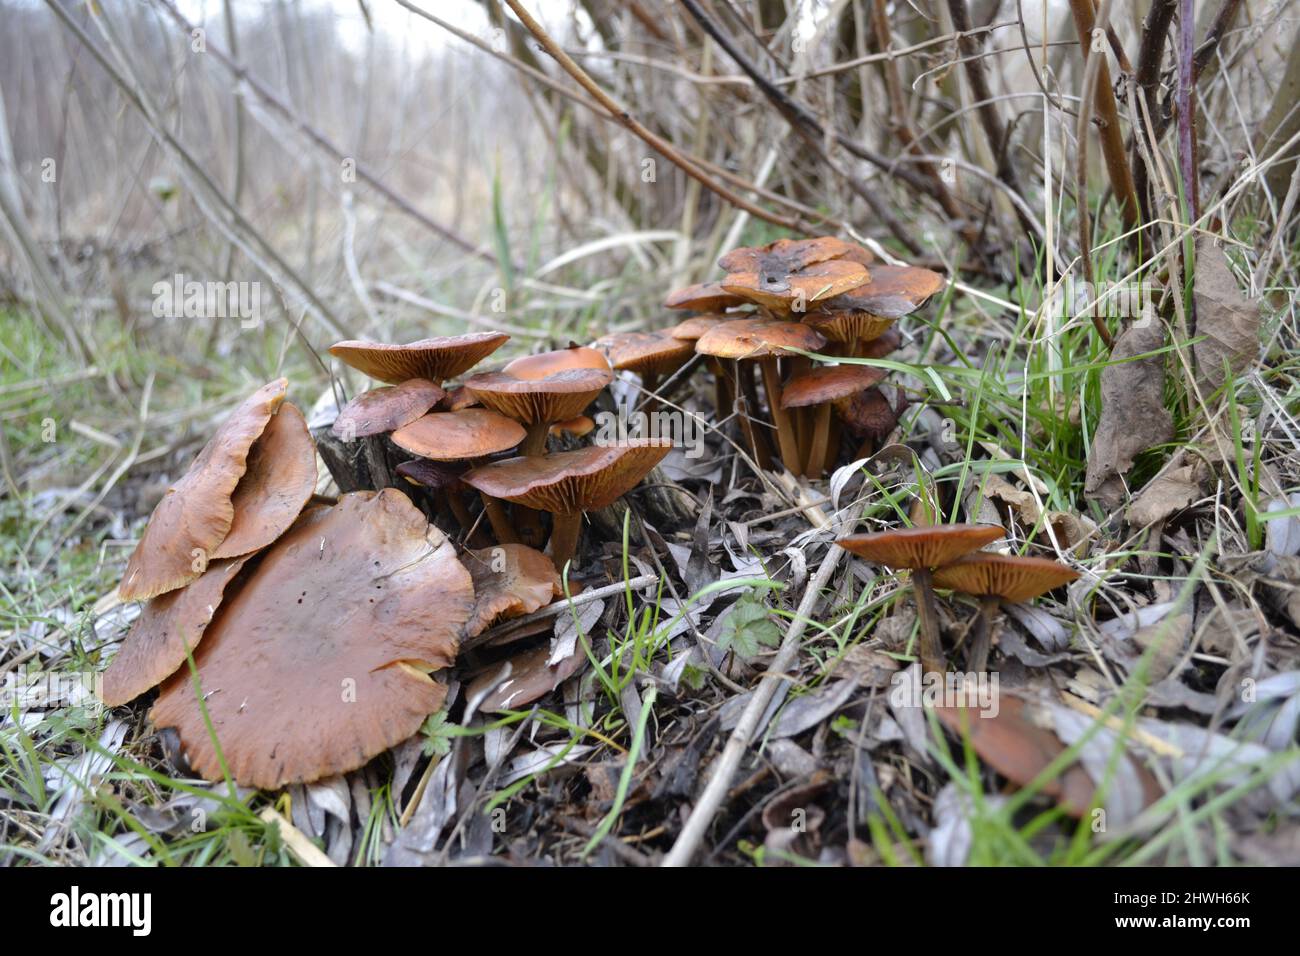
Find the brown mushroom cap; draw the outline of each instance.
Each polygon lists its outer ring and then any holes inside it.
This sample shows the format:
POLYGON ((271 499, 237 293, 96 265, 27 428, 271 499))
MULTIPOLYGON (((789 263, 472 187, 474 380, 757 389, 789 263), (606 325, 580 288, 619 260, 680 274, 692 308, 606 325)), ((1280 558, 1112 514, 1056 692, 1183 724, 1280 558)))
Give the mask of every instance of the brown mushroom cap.
POLYGON ((958 591, 975 596, 995 596, 1010 603, 1025 602, 1081 577, 1077 571, 1054 560, 1044 558, 981 553, 968 555, 950 564, 937 568, 934 574, 934 586, 958 591))
POLYGON ((893 406, 879 387, 872 387, 844 398, 835 400, 835 412, 851 434, 860 438, 870 437, 879 440, 888 435, 898 423, 901 411, 893 406))
POLYGON ((892 325, 879 335, 872 339, 861 343, 859 351, 854 353, 863 358, 883 358, 897 350, 902 344, 902 335, 896 326, 892 325))
POLYGON ((538 610, 563 593, 562 582, 551 558, 542 552, 521 544, 505 544, 494 547, 468 551, 463 561, 473 580, 475 599, 474 607, 465 629, 466 637, 475 637, 496 622, 513 618, 538 610))
POLYGON ((728 359, 752 359, 793 354, 786 350, 792 348, 814 352, 825 346, 826 340, 816 331, 801 323, 767 319, 742 319, 721 323, 708 330, 695 344, 696 352, 728 359))
POLYGON ((807 313, 802 317, 802 321, 822 334, 830 341, 841 343, 868 342, 881 336, 895 324, 895 319, 882 317, 863 311, 851 311, 847 310, 833 311, 823 308, 807 313))
POLYGON ((594 349, 576 347, 526 357, 509 363, 499 372, 482 373, 469 378, 464 384, 486 407, 526 425, 555 422, 579 416, 614 378, 605 356, 594 349))
POLYGON ((735 318, 723 315, 712 314, 694 316, 687 319, 667 330, 667 334, 675 338, 692 341, 697 340, 713 327, 723 322, 732 320, 735 318))
POLYGON ((895 320, 916 311, 933 295, 944 287, 945 279, 941 274, 920 267, 876 265, 871 269, 871 283, 824 301, 822 307, 824 311, 864 312, 883 319, 895 320))
POLYGON ((271 544, 292 525, 315 491, 317 480, 316 448, 302 413, 292 403, 284 402, 250 450, 246 469, 231 498, 234 514, 229 532, 220 545, 208 555, 210 559, 224 559, 250 554, 271 544))
POLYGON ((761 247, 742 247, 729 251, 718 260, 718 266, 728 273, 753 272, 769 272, 787 275, 821 262, 840 259, 866 264, 871 261, 871 254, 861 247, 834 237, 818 237, 797 240, 781 239, 761 247))
POLYGON ((595 446, 541 456, 519 457, 485 465, 467 472, 463 478, 466 483, 489 496, 555 514, 572 514, 607 507, 632 488, 671 451, 671 440, 632 440, 624 444, 605 447, 595 446))
POLYGON ((665 301, 666 308, 677 310, 688 310, 706 312, 722 311, 747 304, 746 299, 726 291, 719 282, 704 282, 673 291, 665 301))
POLYGON ((526 432, 517 422, 495 412, 478 408, 469 408, 454 412, 438 412, 430 413, 393 432, 390 438, 396 446, 421 457, 441 461, 447 461, 478 458, 513 448, 523 440, 526 432))
POLYGON ((384 386, 357 395, 340 411, 331 429, 334 435, 343 439, 367 437, 389 432, 408 424, 427 412, 447 395, 442 388, 430 381, 423 379, 411 379, 395 386, 384 386))
POLYGON ((461 466, 450 465, 423 458, 416 458, 398 464, 395 470, 398 475, 413 484, 436 490, 455 490, 461 486, 461 466))
POLYGON ((574 418, 559 422, 550 426, 549 433, 554 436, 567 435, 576 438, 581 438, 595 430, 596 424, 593 419, 585 415, 581 415, 574 418))
POLYGON ((394 345, 360 341, 342 341, 330 347, 330 353, 372 378, 396 385, 412 378, 423 378, 438 384, 471 368, 506 342, 510 336, 499 332, 476 332, 453 336, 429 338, 403 345, 394 345))
POLYGON ((814 264, 793 273, 740 272, 729 274, 721 283, 726 290, 775 311, 788 312, 801 302, 806 305, 837 296, 871 282, 871 273, 862 264, 846 260, 831 260, 814 264))
MULTIPOLYGON (((229 770, 239 785, 270 789, 352 770, 417 732, 424 718, 441 705, 447 691, 424 672, 450 666, 474 601, 471 579, 445 535, 429 524, 402 492, 391 489, 342 495, 337 505, 312 509, 264 555, 254 575, 224 603, 195 656, 203 700, 229 770)), ((197 700, 189 669, 182 668, 166 683, 150 715, 157 727, 175 727, 190 764, 208 780, 222 779, 222 768, 197 700)))
POLYGON ((782 388, 781 404, 784 409, 817 405, 849 397, 874 386, 884 379, 887 373, 884 369, 859 365, 824 365, 792 377, 782 388))
POLYGON ((950 524, 915 528, 908 528, 853 535, 837 540, 838 545, 872 562, 894 568, 919 569, 949 564, 959 557, 1001 538, 1006 533, 1001 527, 989 525, 950 524))
MULTIPOLYGON (((566 658, 554 665, 547 665, 552 651, 548 645, 542 646, 516 653, 510 658, 511 670, 509 676, 490 692, 479 705, 481 712, 494 712, 524 708, 552 691, 578 671, 588 658, 580 645, 566 658)), ((476 696, 495 681, 500 670, 500 664, 487 669, 472 681, 466 691, 467 698, 476 696)))
POLYGON ((477 397, 463 384, 447 391, 444 397, 437 406, 437 411, 459 411, 463 409, 481 405, 477 397))
POLYGON ((607 335, 593 342, 593 348, 604 353, 613 369, 644 374, 668 375, 680 368, 693 356, 695 350, 689 341, 664 332, 626 332, 607 335))
POLYGON ((234 410, 200 452, 184 476, 169 488, 154 510, 128 563, 118 593, 124 601, 140 601, 183 586, 203 573, 207 559, 229 534, 235 513, 231 498, 245 471, 250 450, 284 399, 288 379, 281 378, 260 388, 234 410))
POLYGON ((127 703, 162 682, 185 663, 187 646, 193 652, 221 603, 226 588, 242 567, 246 558, 211 562, 205 573, 186 587, 157 596, 145 604, 103 676, 102 697, 106 706, 115 707, 127 703))

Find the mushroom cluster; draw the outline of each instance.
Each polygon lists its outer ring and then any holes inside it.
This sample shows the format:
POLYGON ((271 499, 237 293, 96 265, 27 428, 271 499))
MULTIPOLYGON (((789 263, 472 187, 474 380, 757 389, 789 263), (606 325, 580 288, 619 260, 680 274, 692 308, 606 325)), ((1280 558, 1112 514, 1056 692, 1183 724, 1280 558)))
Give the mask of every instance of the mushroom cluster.
MULTIPOLYGON (((670 442, 642 440, 571 447, 586 432, 583 415, 614 377, 602 351, 578 347, 529 356, 449 386, 508 340, 502 333, 477 333, 395 345, 341 341, 331 354, 385 384, 357 396, 340 410, 330 430, 343 444, 366 446, 375 462, 408 455, 393 468, 372 470, 377 487, 317 497, 317 448, 301 412, 285 400, 287 380, 266 384, 236 407, 153 511, 118 588, 123 600, 147 602, 103 676, 104 703, 117 707, 159 687, 150 715, 157 727, 174 729, 189 765, 203 777, 270 789, 353 770, 412 735, 447 696, 439 673, 455 664, 462 644, 496 623, 536 611, 564 593, 560 572, 575 561, 584 512, 607 507, 637 484, 668 452, 670 442), (549 555, 521 540, 540 542, 549 534, 549 555), (562 440, 567 450, 550 451, 549 443, 562 440)), ((529 702, 515 690, 512 705, 529 702)))
POLYGON ((968 666, 977 673, 986 669, 991 646, 993 616, 1001 603, 1024 603, 1078 578, 1080 574, 1062 563, 1046 558, 1006 555, 978 550, 1004 536, 1004 529, 994 525, 951 524, 915 527, 852 535, 838 540, 837 545, 869 561, 895 569, 910 570, 916 600, 922 673, 941 673, 946 670, 933 588, 937 586, 979 598, 980 609, 972 625, 968 666))
POLYGON ((869 250, 831 236, 797 240, 782 239, 765 246, 736 248, 718 259, 726 277, 675 291, 666 300, 667 307, 700 313, 659 335, 693 341, 695 352, 705 356, 716 382, 715 403, 720 419, 736 415, 746 444, 757 466, 769 469, 777 459, 792 473, 816 479, 836 465, 845 431, 854 438, 859 453, 868 453, 882 435, 882 414, 894 412, 877 387, 886 376, 881 368, 834 360, 883 358, 902 342, 894 323, 918 309, 945 284, 941 275, 924 268, 875 264, 869 250), (829 358, 814 366, 810 351, 829 358), (761 377, 763 400, 759 396, 756 376, 761 377))

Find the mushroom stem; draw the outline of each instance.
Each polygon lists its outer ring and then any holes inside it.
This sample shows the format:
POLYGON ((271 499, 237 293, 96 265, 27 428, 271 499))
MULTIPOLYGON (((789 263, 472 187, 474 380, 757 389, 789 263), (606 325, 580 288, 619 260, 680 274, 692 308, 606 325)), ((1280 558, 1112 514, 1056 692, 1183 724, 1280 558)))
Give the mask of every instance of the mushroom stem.
POLYGON ((968 665, 973 673, 986 671, 991 648, 992 628, 993 619, 1000 604, 998 596, 981 596, 979 611, 973 625, 973 636, 968 661, 968 665))
POLYGON ((572 559, 575 553, 581 529, 582 512, 577 512, 570 514, 553 514, 552 529, 549 548, 552 561, 557 571, 563 572, 564 565, 572 559))
POLYGON ((754 417, 758 404, 751 370, 746 366, 741 366, 740 361, 734 361, 733 365, 736 379, 736 390, 735 399, 743 432, 750 446, 757 467, 766 471, 771 465, 770 451, 766 438, 756 425, 754 417))
POLYGON ((715 414, 718 422, 732 414, 734 403, 730 380, 720 359, 714 356, 707 356, 707 363, 710 371, 714 378, 715 414))
POLYGON ((841 437, 841 427, 839 417, 832 413, 830 417, 826 453, 826 457, 823 462, 823 472, 833 471, 837 463, 839 456, 841 437))
POLYGON ((912 582, 915 594, 920 634, 920 655, 923 675, 929 673, 943 673, 946 665, 943 657, 939 630, 937 609, 932 584, 932 573, 929 567, 913 570, 912 582))
POLYGON ((824 470, 829 442, 832 414, 832 406, 830 402, 825 402, 817 406, 811 429, 811 438, 803 472, 809 478, 819 478, 824 470))
POLYGON ((539 422, 526 426, 526 436, 518 447, 519 454, 523 456, 537 456, 546 454, 550 422, 539 422))
POLYGON ((782 391, 776 356, 767 356, 760 360, 766 393, 772 418, 776 427, 781 458, 787 469, 793 474, 797 474, 800 468, 799 446, 789 412, 781 406, 782 391))
POLYGON ((519 538, 505 511, 501 501, 484 493, 480 493, 486 515, 492 528, 498 544, 504 544, 519 543, 519 538))
POLYGON ((641 385, 644 396, 642 410, 648 414, 658 408, 660 403, 656 392, 663 377, 653 372, 646 372, 641 375, 641 385))

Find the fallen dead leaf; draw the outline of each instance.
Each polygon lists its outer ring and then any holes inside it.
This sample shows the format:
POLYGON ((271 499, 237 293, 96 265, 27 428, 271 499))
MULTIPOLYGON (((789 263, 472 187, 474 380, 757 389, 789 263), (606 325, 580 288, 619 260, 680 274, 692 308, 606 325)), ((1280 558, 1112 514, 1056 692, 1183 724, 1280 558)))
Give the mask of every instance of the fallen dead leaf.
POLYGON ((1196 308, 1196 336, 1202 340, 1193 345, 1193 353, 1201 381, 1203 393, 1207 395, 1222 386, 1229 370, 1236 377, 1257 358, 1259 347, 1260 308, 1258 302, 1243 294, 1225 253, 1207 235, 1197 241, 1193 295, 1196 308))

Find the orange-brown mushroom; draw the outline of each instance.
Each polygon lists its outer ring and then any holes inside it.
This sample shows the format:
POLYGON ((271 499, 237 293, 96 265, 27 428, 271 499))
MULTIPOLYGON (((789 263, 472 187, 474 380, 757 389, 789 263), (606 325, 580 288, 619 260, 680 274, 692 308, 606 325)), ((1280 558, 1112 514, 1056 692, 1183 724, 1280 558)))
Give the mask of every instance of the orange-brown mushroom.
POLYGON ((573 418, 581 414, 613 379, 613 373, 603 354, 591 348, 574 347, 525 357, 508 363, 501 371, 475 375, 466 381, 466 387, 487 407, 524 425, 528 433, 519 448, 522 455, 538 455, 545 452, 548 429, 552 423, 573 418))
POLYGON ((729 251, 718 260, 718 266, 728 273, 751 272, 792 273, 818 263, 840 259, 864 265, 869 264, 873 258, 869 252, 858 245, 833 237, 816 237, 803 239, 780 239, 761 247, 742 247, 729 251))
POLYGON ((787 274, 762 272, 740 272, 729 274, 722 282, 724 289, 779 314, 807 311, 813 304, 858 288, 871 281, 871 274, 865 266, 848 260, 831 260, 817 263, 787 274))
POLYGON ((419 418, 441 401, 447 395, 441 387, 426 379, 411 379, 394 386, 384 386, 357 395, 341 410, 331 428, 331 433, 345 441, 373 436, 393 431, 419 418))
POLYGON ((239 558, 212 562, 201 576, 185 587, 155 597, 145 604, 103 676, 101 693, 105 706, 114 707, 127 703, 156 686, 185 664, 187 653, 195 650, 222 602, 224 592, 248 559, 239 558))
POLYGON ((747 300, 728 292, 717 282, 704 282, 673 291, 665 301, 666 308, 677 310, 687 310, 705 312, 719 312, 747 304, 747 300))
POLYGON ((222 759, 239 785, 270 789, 349 771, 415 734, 426 717, 442 704, 447 690, 428 675, 453 664, 462 628, 471 613, 474 598, 470 574, 458 560, 453 545, 396 489, 342 495, 335 506, 312 508, 262 558, 256 570, 209 625, 195 657, 198 687, 187 666, 168 679, 150 714, 156 726, 175 728, 192 767, 207 780, 223 778, 222 759), (204 717, 205 709, 220 750, 220 758, 204 717))
POLYGON ((519 457, 484 465, 465 474, 463 480, 485 494, 552 514, 553 518, 550 546, 551 558, 558 569, 573 557, 580 532, 582 512, 607 507, 632 488, 667 455, 672 446, 669 440, 632 440, 623 444, 605 447, 596 446, 541 456, 519 457))
POLYGON ((980 599, 980 609, 974 627, 969 661, 971 669, 978 672, 986 668, 990 648, 993 616, 1001 603, 1024 603, 1080 577, 1077 571, 1053 559, 985 553, 967 555, 934 571, 933 584, 938 587, 958 591, 980 599))
POLYGON ((653 395, 664 378, 673 375, 693 357, 695 350, 691 342, 664 331, 656 332, 632 332, 614 333, 604 336, 592 343, 592 347, 604 354, 614 371, 631 371, 641 378, 643 390, 653 395))
POLYGON ((933 590, 932 568, 947 564, 1002 537, 1005 532, 1001 527, 988 525, 949 524, 852 535, 837 541, 839 546, 874 563, 911 571, 921 635, 920 655, 924 672, 940 672, 944 670, 943 657, 933 590))
MULTIPOLYGON (((587 658, 581 646, 575 648, 573 652, 555 664, 550 664, 551 649, 547 644, 522 651, 510 657, 511 670, 509 675, 489 692, 479 704, 481 711, 490 713, 524 708, 545 696, 578 671, 587 658)), ((497 680, 501 667, 497 665, 485 670, 472 680, 466 691, 467 697, 473 698, 489 687, 497 680)))
POLYGON ((169 488, 154 510, 129 561, 118 593, 124 601, 142 601, 183 586, 202 575, 210 556, 229 534, 235 513, 232 497, 246 469, 249 452, 286 396, 287 380, 282 378, 260 388, 234 410, 200 452, 184 476, 169 488))
POLYGON ((548 604, 563 593, 562 583, 552 559, 542 552, 521 544, 508 544, 469 551, 462 560, 473 578, 475 597, 474 607, 465 629, 466 637, 476 637, 493 624, 533 612, 548 604))
POLYGON ((800 448, 803 461, 802 473, 816 479, 834 460, 839 444, 838 419, 832 414, 835 403, 860 393, 882 381, 886 374, 883 369, 858 365, 824 365, 790 378, 782 387, 782 406, 787 409, 815 408, 816 412, 810 427, 800 434, 801 438, 807 437, 807 449, 800 448))
POLYGON ((587 415, 581 415, 574 418, 559 422, 550 426, 549 432, 551 436, 556 437, 568 436, 576 439, 584 437, 596 429, 596 422, 587 415))
POLYGON ((503 332, 475 332, 453 336, 429 338, 403 345, 385 344, 352 340, 336 343, 330 347, 330 353, 352 367, 375 379, 391 384, 398 384, 413 378, 426 379, 437 384, 461 374, 501 347, 510 337, 503 332))
POLYGON ((930 270, 907 266, 876 266, 871 269, 872 282, 822 301, 816 310, 808 312, 802 319, 833 342, 841 344, 846 355, 859 355, 863 343, 876 339, 892 327, 898 319, 917 310, 945 284, 943 276, 930 270))

